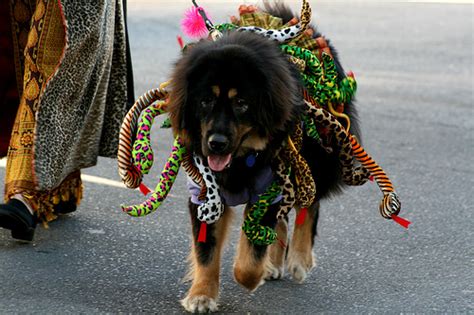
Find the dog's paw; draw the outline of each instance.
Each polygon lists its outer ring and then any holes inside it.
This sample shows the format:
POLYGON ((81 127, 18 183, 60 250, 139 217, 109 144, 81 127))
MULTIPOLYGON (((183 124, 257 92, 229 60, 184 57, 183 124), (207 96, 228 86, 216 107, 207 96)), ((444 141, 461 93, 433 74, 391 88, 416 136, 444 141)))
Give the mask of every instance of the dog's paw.
POLYGON ((267 280, 277 280, 282 278, 284 274, 284 270, 283 266, 276 266, 274 265, 270 262, 269 261, 265 267, 265 271, 264 278, 267 280))
POLYGON ((316 265, 315 261, 316 261, 314 254, 306 255, 301 254, 303 253, 293 253, 293 255, 290 255, 288 259, 288 263, 287 267, 293 279, 299 283, 303 283, 305 279, 306 279, 310 272, 316 265))
POLYGON ((184 307, 186 311, 193 313, 201 313, 216 312, 218 309, 217 303, 215 299, 202 295, 197 296, 188 296, 181 301, 182 306, 184 307))

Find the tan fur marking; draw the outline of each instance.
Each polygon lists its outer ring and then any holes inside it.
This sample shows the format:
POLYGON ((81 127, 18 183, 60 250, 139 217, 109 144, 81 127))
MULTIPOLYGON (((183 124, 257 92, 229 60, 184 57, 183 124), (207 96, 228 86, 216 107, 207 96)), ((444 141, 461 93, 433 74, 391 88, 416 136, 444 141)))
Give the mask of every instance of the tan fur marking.
POLYGON ((216 224, 216 229, 213 231, 217 242, 212 259, 207 265, 201 265, 196 257, 195 242, 193 241, 192 251, 190 255, 191 267, 187 278, 192 279, 192 285, 188 292, 187 297, 183 300, 191 300, 195 297, 204 296, 215 300, 218 298, 219 288, 219 278, 220 268, 221 252, 227 236, 232 215, 232 209, 227 207, 226 208, 220 220, 216 224))
POLYGON ((237 89, 235 88, 231 88, 230 90, 229 88, 228 94, 228 98, 230 99, 234 98, 237 94, 237 89))
POLYGON ((284 262, 284 258, 286 250, 288 239, 288 225, 285 220, 279 219, 277 223, 275 230, 278 236, 278 240, 270 246, 270 258, 275 265, 279 266, 283 266, 284 262))
POLYGON ((215 85, 213 86, 211 86, 212 92, 216 95, 214 96, 219 97, 220 93, 220 87, 215 85))
POLYGON ((208 132, 213 122, 212 121, 208 123, 202 122, 201 125, 201 139, 206 139, 207 132, 208 132))
MULTIPOLYGON (((312 247, 312 227, 314 219, 310 215, 306 215, 303 225, 296 225, 294 231, 292 240, 292 244, 291 248, 299 252, 311 252, 312 247)), ((297 207, 297 216, 301 210, 297 207)))
MULTIPOLYGON (((287 259, 288 259, 288 269, 293 276, 293 278, 299 282, 303 282, 309 272, 315 265, 315 261, 312 249, 312 228, 314 220, 314 216, 307 215, 303 225, 295 225, 287 259)), ((298 216, 301 209, 297 207, 296 211, 298 216)))
POLYGON ((266 268, 267 273, 266 278, 275 279, 280 279, 283 275, 283 271, 285 260, 285 256, 288 240, 288 225, 285 220, 279 219, 276 226, 275 230, 277 234, 278 238, 276 242, 269 246, 269 259, 266 268))
POLYGON ((268 143, 268 138, 264 138, 259 136, 256 131, 252 131, 248 137, 244 140, 241 146, 241 147, 251 149, 258 150, 256 151, 265 149, 268 143))

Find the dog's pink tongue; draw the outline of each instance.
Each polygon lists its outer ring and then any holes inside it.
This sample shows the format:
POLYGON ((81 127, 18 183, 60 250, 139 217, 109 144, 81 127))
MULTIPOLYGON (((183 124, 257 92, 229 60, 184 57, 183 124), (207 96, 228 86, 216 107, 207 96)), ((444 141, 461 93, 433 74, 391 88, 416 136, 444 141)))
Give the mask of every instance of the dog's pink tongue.
POLYGON ((208 156, 208 163, 210 168, 214 171, 219 172, 223 170, 229 163, 231 159, 231 154, 230 154, 222 156, 220 155, 212 155, 208 156))

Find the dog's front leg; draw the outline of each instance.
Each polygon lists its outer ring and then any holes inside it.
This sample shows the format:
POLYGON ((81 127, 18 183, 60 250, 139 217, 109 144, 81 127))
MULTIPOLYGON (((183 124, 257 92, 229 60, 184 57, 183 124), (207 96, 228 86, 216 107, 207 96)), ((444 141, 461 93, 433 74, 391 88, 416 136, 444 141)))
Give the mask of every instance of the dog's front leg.
MULTIPOLYGON (((269 257, 267 250, 268 246, 262 245, 255 245, 250 243, 245 233, 241 230, 240 238, 234 265, 234 277, 237 282, 249 290, 253 291, 263 284, 266 273, 266 269, 269 257)), ((276 217, 275 212, 279 208, 275 205, 270 206, 261 223, 263 225, 275 228, 276 222, 276 217)), ((250 207, 248 204, 244 213, 244 219, 246 218, 250 207)))
POLYGON ((283 278, 284 272, 285 258, 287 250, 288 238, 288 218, 286 217, 281 219, 278 219, 275 230, 277 234, 277 241, 269 246, 268 253, 269 258, 267 261, 265 278, 268 280, 275 280, 283 278))
POLYGON ((186 310, 190 312, 213 312, 218 310, 217 302, 219 291, 219 278, 221 251, 225 240, 231 215, 231 210, 227 206, 221 218, 215 223, 207 226, 207 235, 205 243, 197 242, 201 222, 197 218, 197 205, 189 204, 192 226, 193 243, 190 257, 191 265, 189 277, 192 279, 192 285, 188 292, 187 296, 180 302, 186 310))

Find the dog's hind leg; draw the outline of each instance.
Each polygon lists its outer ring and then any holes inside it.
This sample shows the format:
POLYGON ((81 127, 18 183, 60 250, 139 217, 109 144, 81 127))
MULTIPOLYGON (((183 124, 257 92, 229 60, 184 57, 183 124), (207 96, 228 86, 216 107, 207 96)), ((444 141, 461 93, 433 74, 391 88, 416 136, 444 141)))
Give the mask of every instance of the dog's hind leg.
POLYGON ((207 226, 207 235, 205 243, 197 242, 201 222, 197 218, 197 205, 190 203, 190 211, 192 223, 193 237, 193 241, 192 250, 190 255, 191 267, 189 276, 192 280, 192 284, 186 296, 181 302, 184 308, 190 312, 213 312, 218 310, 217 301, 219 293, 219 279, 221 252, 226 236, 229 224, 231 220, 231 210, 227 206, 221 218, 215 223, 207 226))
MULTIPOLYGON (((317 230, 317 223, 319 215, 319 201, 315 201, 312 206, 307 208, 307 213, 303 224, 295 224, 292 239, 289 248, 287 259, 287 267, 292 276, 297 282, 302 283, 306 278, 311 270, 316 264, 315 257, 312 250, 317 230)), ((300 213, 301 209, 297 207, 297 215, 300 213)))
POLYGON ((265 279, 269 280, 273 280, 282 278, 284 274, 285 255, 287 251, 288 235, 288 218, 286 217, 283 219, 279 219, 276 226, 275 230, 277 234, 277 241, 269 246, 269 258, 266 263, 265 270, 265 279))

